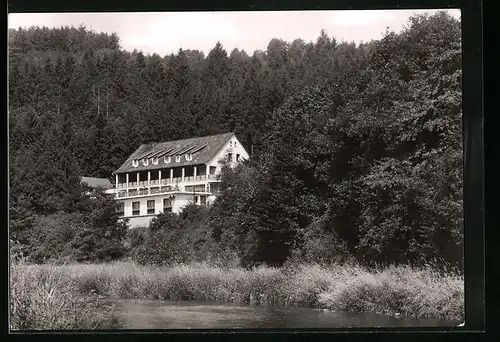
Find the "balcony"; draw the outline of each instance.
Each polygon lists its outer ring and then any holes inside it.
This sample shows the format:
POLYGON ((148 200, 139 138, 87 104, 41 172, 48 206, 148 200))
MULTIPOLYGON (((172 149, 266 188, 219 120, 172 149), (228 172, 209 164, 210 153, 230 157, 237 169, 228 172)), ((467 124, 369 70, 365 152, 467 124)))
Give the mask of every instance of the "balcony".
POLYGON ((217 181, 217 175, 198 175, 196 176, 185 176, 183 181, 182 177, 177 177, 170 179, 170 178, 158 180, 158 179, 154 180, 150 180, 149 185, 147 180, 143 181, 136 182, 138 181, 129 182, 127 188, 127 183, 118 183, 116 187, 122 189, 138 187, 142 186, 149 187, 157 185, 173 185, 179 183, 190 183, 208 180, 217 181))
MULTIPOLYGON (((136 189, 132 189, 128 191, 119 191, 115 193, 115 198, 127 198, 145 196, 159 194, 166 194, 175 192, 180 191, 184 192, 187 190, 183 187, 171 186, 166 186, 162 187, 152 187, 136 189)), ((210 194, 209 192, 205 191, 196 191, 192 190, 194 191, 189 191, 189 193, 210 194)))
MULTIPOLYGON (((185 176, 184 178, 184 182, 191 182, 207 180, 217 180, 217 175, 199 175, 195 176, 185 176)), ((182 182, 182 179, 180 178, 179 182, 182 182)))

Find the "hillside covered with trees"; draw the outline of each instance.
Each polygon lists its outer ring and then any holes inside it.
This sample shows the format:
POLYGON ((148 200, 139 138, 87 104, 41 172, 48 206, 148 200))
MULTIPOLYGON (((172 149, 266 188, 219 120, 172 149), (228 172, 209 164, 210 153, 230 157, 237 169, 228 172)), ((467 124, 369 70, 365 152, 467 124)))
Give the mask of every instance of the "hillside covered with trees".
POLYGON ((167 263, 235 257, 244 267, 260 263, 278 264, 297 258, 311 262, 424 263, 438 258, 459 267, 463 261, 462 177, 461 40, 460 22, 443 12, 430 16, 413 16, 402 33, 387 32, 381 40, 363 44, 339 42, 322 31, 315 42, 271 40, 266 50, 249 53, 236 49, 228 53, 219 43, 206 56, 198 50, 181 50, 165 57, 122 50, 117 35, 92 32, 84 27, 38 28, 9 30, 9 120, 10 230, 11 242, 34 262, 63 257, 79 261, 104 261, 130 256, 142 263, 167 263), (93 201, 84 196, 78 176, 109 177, 140 144, 215 134, 233 130, 251 154, 251 159, 234 170, 224 169, 220 194, 212 208, 188 207, 182 215, 162 214, 144 231, 127 232, 114 213, 114 202, 103 195, 93 201))

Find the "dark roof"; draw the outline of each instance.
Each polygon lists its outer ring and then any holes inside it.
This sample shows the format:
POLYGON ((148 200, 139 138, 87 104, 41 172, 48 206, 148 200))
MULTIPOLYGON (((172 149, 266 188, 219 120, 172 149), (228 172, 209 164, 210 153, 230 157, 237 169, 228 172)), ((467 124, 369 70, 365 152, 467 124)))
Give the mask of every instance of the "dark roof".
POLYGON ((216 154, 234 134, 233 132, 221 134, 166 142, 143 144, 113 173, 122 173, 132 171, 152 170, 164 167, 174 167, 190 165, 203 164, 210 162, 216 154), (148 165, 144 166, 142 162, 142 158, 150 158, 152 157, 160 157, 157 165, 153 165, 150 159, 148 165), (188 162, 183 155, 179 162, 175 162, 175 155, 183 154, 193 152, 192 159, 188 162), (162 158, 166 156, 172 156, 172 160, 169 164, 165 164, 162 158), (138 160, 140 164, 136 167, 132 166, 132 160, 138 160))
POLYGON ((81 181, 89 186, 93 188, 101 188, 108 189, 113 188, 113 186, 109 180, 104 178, 86 177, 80 177, 81 181))

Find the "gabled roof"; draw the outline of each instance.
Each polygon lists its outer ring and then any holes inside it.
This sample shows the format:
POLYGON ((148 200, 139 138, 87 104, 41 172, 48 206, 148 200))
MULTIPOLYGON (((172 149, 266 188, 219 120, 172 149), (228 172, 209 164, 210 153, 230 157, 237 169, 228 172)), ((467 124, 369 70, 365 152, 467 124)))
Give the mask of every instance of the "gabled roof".
POLYGON ((93 188, 101 188, 108 189, 113 188, 113 186, 109 180, 104 178, 86 177, 80 177, 81 181, 82 182, 89 186, 93 188))
POLYGON ((160 168, 184 166, 190 165, 203 164, 210 162, 224 145, 235 133, 230 132, 228 133, 165 142, 145 144, 141 145, 114 173, 121 173, 135 171, 151 170, 160 168), (151 160, 148 161, 148 165, 144 166, 142 162, 142 158, 150 158, 153 157, 160 157, 157 165, 152 164, 151 160), (184 157, 185 153, 192 153, 192 160, 187 161, 184 157), (171 163, 165 164, 163 160, 166 156, 171 156, 171 163), (132 166, 132 160, 138 160, 140 164, 136 167, 132 166), (175 161, 175 155, 181 155, 181 160, 178 162, 175 161))

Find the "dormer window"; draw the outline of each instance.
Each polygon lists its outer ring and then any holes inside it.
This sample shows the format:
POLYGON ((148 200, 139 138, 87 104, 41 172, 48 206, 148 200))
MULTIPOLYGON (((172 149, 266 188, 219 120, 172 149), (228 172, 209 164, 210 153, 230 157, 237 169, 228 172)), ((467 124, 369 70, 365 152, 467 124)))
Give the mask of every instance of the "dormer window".
POLYGON ((158 158, 152 158, 152 163, 153 165, 157 165, 158 163, 158 158))
POLYGON ((165 156, 164 159, 164 163, 170 163, 171 161, 171 157, 169 156, 165 156))
POLYGON ((176 162, 180 162, 181 157, 182 156, 178 155, 176 157, 175 155, 175 160, 176 162))
POLYGON ((190 153, 185 155, 185 159, 188 161, 191 161, 192 159, 192 154, 190 153))
POLYGON ((142 160, 143 165, 146 166, 149 164, 149 160, 145 158, 142 160))
POLYGON ((134 167, 138 167, 139 163, 138 160, 132 160, 132 166, 134 167))

